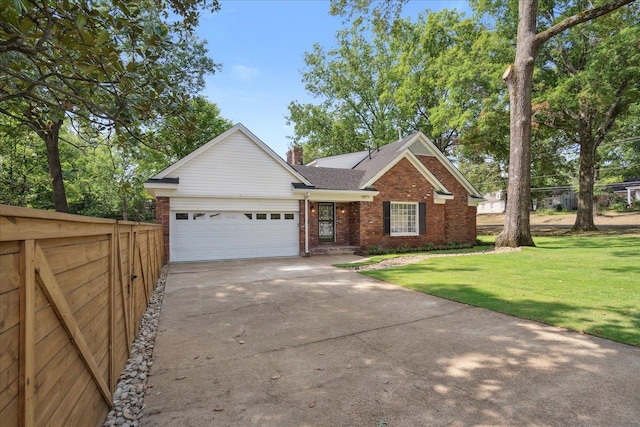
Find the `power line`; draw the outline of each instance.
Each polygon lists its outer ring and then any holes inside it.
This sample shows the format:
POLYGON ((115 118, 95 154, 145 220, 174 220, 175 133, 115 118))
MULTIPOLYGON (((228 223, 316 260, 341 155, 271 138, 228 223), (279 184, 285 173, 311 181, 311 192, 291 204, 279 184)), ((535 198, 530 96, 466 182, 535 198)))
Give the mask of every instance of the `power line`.
MULTIPOLYGON (((624 166, 618 166, 604 167, 596 168, 601 171, 604 170, 609 170, 626 169, 632 167, 640 166, 640 163, 634 163, 624 166)), ((533 176, 531 178, 532 180, 537 179, 545 178, 558 177, 577 178, 577 176, 572 176, 568 174, 553 174, 549 175, 545 175, 533 176)), ((508 180, 508 177, 499 177, 503 180, 508 180)))

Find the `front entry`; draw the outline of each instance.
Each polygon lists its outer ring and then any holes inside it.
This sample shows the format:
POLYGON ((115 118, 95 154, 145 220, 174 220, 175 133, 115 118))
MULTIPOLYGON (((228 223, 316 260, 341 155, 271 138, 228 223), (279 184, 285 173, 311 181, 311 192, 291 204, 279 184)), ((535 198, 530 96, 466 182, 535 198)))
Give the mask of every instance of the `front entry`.
POLYGON ((335 240, 335 229, 334 214, 335 210, 334 203, 318 203, 319 242, 329 242, 333 243, 335 240))

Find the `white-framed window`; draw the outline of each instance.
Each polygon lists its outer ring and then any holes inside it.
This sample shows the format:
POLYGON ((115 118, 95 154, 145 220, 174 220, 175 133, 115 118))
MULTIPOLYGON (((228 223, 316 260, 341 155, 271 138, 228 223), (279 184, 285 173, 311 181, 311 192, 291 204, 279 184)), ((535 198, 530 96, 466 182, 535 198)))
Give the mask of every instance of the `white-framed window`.
POLYGON ((390 234, 393 236, 401 236, 418 235, 418 203, 412 203, 390 202, 390 234))

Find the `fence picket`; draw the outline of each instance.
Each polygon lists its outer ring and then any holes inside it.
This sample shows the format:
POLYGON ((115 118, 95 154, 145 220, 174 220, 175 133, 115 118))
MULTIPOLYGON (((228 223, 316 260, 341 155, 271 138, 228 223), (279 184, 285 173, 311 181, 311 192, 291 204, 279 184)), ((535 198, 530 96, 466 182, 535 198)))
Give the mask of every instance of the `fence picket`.
POLYGON ((163 229, 159 225, 85 217, 0 205, 0 261, 2 281, 0 288, 0 303, 4 315, 14 326, 7 323, 0 330, 0 398, 0 418, 2 426, 75 425, 97 425, 102 423, 110 405, 118 375, 125 366, 137 328, 163 264, 163 229), (141 280, 133 280, 133 275, 139 275, 141 280))

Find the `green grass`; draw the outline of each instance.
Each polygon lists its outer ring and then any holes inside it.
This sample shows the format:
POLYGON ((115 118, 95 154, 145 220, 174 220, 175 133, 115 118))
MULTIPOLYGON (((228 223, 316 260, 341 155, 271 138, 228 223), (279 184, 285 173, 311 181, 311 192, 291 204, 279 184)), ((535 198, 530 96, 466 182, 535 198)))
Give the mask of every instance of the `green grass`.
POLYGON ((474 256, 428 259, 418 263, 390 269, 369 271, 361 273, 383 280, 426 293, 508 314, 594 335, 629 344, 640 346, 640 237, 608 236, 584 237, 562 236, 558 237, 535 237, 537 248, 524 248, 520 251, 474 256))

